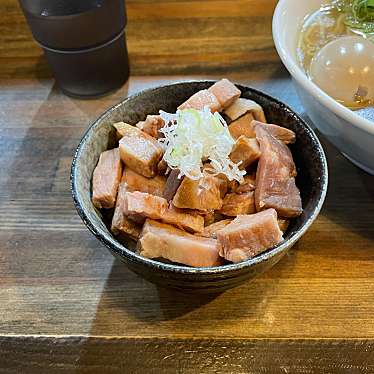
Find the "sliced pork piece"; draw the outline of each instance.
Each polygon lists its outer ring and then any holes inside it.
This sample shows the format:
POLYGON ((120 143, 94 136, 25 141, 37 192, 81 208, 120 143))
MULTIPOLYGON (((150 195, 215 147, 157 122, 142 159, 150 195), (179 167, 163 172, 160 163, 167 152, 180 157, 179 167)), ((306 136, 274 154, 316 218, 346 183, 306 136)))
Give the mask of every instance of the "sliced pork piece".
POLYGON ((226 175, 224 174, 214 174, 214 170, 210 163, 205 163, 203 166, 203 173, 208 176, 212 176, 220 180, 220 186, 221 198, 223 198, 226 194, 228 190, 228 187, 229 181, 226 175))
POLYGON ((121 179, 122 171, 122 165, 118 148, 117 148, 101 153, 98 163, 93 173, 92 188, 92 202, 98 209, 104 208, 106 209, 113 208, 115 205, 118 188, 121 179))
POLYGON ((268 124, 260 121, 256 121, 251 113, 248 113, 236 120, 230 123, 228 127, 231 135, 234 139, 238 139, 239 137, 244 135, 249 138, 256 138, 255 126, 259 125, 263 126, 269 133, 277 139, 282 141, 286 144, 294 143, 296 139, 296 135, 293 131, 283 127, 276 125, 272 124, 268 124))
POLYGON ((224 111, 224 114, 228 116, 232 121, 234 121, 246 114, 251 113, 254 119, 263 122, 267 122, 263 109, 259 104, 254 101, 248 99, 242 98, 238 98, 235 102, 224 111))
POLYGON ((159 175, 165 175, 167 174, 168 166, 167 162, 163 159, 161 159, 158 164, 157 166, 157 170, 159 175))
POLYGON ((293 131, 283 127, 277 125, 264 123, 259 121, 253 121, 251 124, 252 127, 256 127, 257 125, 261 125, 265 127, 268 132, 274 137, 279 140, 284 142, 286 144, 290 144, 295 142, 296 140, 296 135, 293 131))
POLYGON ((219 212, 224 215, 234 217, 238 215, 251 214, 256 212, 256 209, 254 197, 254 190, 249 192, 239 194, 235 193, 230 193, 226 195, 223 201, 223 205, 219 212))
POLYGON ((227 217, 223 215, 218 211, 215 211, 214 218, 214 222, 217 222, 222 220, 227 219, 227 217))
POLYGON ((121 130, 123 135, 119 143, 119 146, 121 158, 125 165, 142 175, 146 177, 154 177, 157 173, 157 166, 163 154, 162 148, 154 138, 135 127, 124 123, 121 130))
POLYGON ((179 110, 193 108, 191 109, 202 110, 206 105, 212 112, 216 112, 221 110, 221 106, 218 100, 214 94, 207 90, 201 90, 193 95, 185 102, 178 107, 179 110))
POLYGON ((290 222, 288 219, 283 219, 285 218, 278 217, 278 223, 280 230, 284 233, 286 232, 289 226, 290 222))
POLYGON ((236 218, 228 225, 222 229, 217 231, 217 242, 220 255, 230 261, 237 263, 249 259, 266 250, 278 244, 283 240, 282 233, 279 228, 277 220, 277 212, 273 209, 269 209, 259 213, 248 215, 241 215, 236 218))
POLYGON ((222 181, 218 178, 214 176, 204 176, 198 180, 194 180, 184 177, 184 178, 173 199, 173 203, 176 207, 181 208, 194 209, 201 210, 220 209, 222 206, 221 190, 222 186, 222 181))
POLYGON ((234 162, 237 163, 241 162, 239 166, 240 169, 244 169, 249 166, 253 163, 258 160, 261 154, 258 142, 255 138, 249 138, 243 135, 237 139, 235 144, 230 155, 230 159, 234 162))
POLYGON ((251 122, 255 119, 251 113, 248 113, 233 122, 232 121, 228 127, 230 133, 233 138, 236 139, 243 135, 249 138, 255 138, 255 134, 253 126, 251 126, 251 122))
POLYGON ((223 109, 228 107, 236 100, 241 96, 241 92, 233 83, 226 79, 221 79, 221 80, 212 85, 208 90, 217 98, 220 104, 223 109))
POLYGON ((206 226, 201 234, 198 234, 201 236, 208 237, 216 239, 217 237, 217 231, 218 231, 222 229, 232 222, 232 219, 224 219, 206 226))
POLYGON ((125 215, 137 222, 143 222, 147 217, 156 220, 160 220, 191 232, 201 232, 204 227, 204 219, 202 216, 176 208, 168 203, 164 198, 140 192, 126 192, 125 196, 124 211, 125 215))
POLYGON ((244 176, 244 181, 240 184, 236 181, 231 181, 229 187, 229 192, 239 194, 248 192, 253 191, 255 190, 256 182, 255 184, 256 178, 256 173, 252 173, 244 176))
POLYGON ((237 180, 233 180, 228 182, 228 192, 236 192, 236 191, 239 186, 239 182, 235 181, 237 180))
POLYGON ((175 207, 171 204, 168 209, 163 212, 160 218, 160 220, 164 222, 172 225, 181 229, 194 233, 198 233, 203 231, 204 227, 204 217, 198 214, 193 214, 190 212, 175 207))
POLYGON ((166 183, 166 177, 158 175, 152 178, 147 178, 137 173, 131 169, 127 167, 125 167, 123 174, 122 180, 127 184, 127 188, 128 192, 132 192, 136 191, 143 192, 162 197, 163 195, 166 183))
POLYGON ((216 240, 193 235, 185 232, 172 226, 151 220, 147 220, 144 226, 138 245, 139 254, 147 258, 163 258, 175 262, 195 267, 207 267, 222 265, 222 260, 219 256, 216 246, 216 240))
POLYGON ((224 198, 228 190, 228 182, 229 182, 227 177, 226 176, 222 174, 219 174, 215 176, 215 177, 220 180, 219 188, 220 190, 220 194, 221 198, 224 198))
POLYGON ((166 200, 160 197, 146 193, 135 191, 137 192, 126 192, 125 196, 124 211, 125 215, 135 221, 139 223, 144 222, 145 218, 160 219, 162 215, 168 208, 168 204, 166 200))
POLYGON ((160 137, 160 135, 159 130, 164 126, 164 122, 160 115, 147 115, 145 121, 137 122, 136 127, 153 137, 156 138, 160 137))
POLYGON ((135 129, 132 125, 130 129, 129 127, 130 125, 126 123, 122 122, 118 122, 113 124, 114 127, 117 131, 118 138, 121 139, 124 135, 128 135, 132 132, 135 136, 137 134, 136 127, 135 129), (133 132, 132 130, 133 128, 133 132))
POLYGON ((114 235, 128 235, 135 240, 139 239, 141 230, 141 226, 129 219, 127 217, 124 212, 125 204, 125 195, 127 191, 127 186, 126 182, 122 179, 118 191, 117 199, 114 214, 112 219, 111 230, 114 235))
POLYGON ((207 226, 215 222, 215 211, 213 210, 209 210, 205 212, 207 213, 203 215, 204 219, 204 226, 207 226))
POLYGON ((264 126, 258 125, 256 129, 257 140, 259 141, 261 153, 257 171, 255 197, 256 207, 258 211, 273 208, 277 211, 279 215, 286 218, 299 216, 302 212, 302 204, 299 190, 295 184, 296 168, 290 151, 284 143, 276 139, 268 132, 264 126))
POLYGON ((254 172, 253 174, 245 175, 244 178, 244 182, 242 183, 238 186, 237 187, 234 192, 235 192, 238 194, 244 193, 252 191, 255 191, 256 183, 256 175, 254 172))
POLYGON ((179 169, 172 169, 168 175, 165 187, 163 196, 166 200, 171 201, 182 182, 183 178, 183 176, 182 175, 179 179, 178 177, 180 172, 179 169))

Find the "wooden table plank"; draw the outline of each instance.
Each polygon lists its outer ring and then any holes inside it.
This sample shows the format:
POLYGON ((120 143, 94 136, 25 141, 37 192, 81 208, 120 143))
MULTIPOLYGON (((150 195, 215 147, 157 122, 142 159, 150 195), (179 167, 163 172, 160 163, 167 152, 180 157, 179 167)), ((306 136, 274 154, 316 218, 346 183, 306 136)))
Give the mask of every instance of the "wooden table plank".
POLYGON ((153 374, 162 373, 170 374, 219 373, 267 374, 280 373, 306 374, 311 373, 352 373, 369 374, 374 372, 374 343, 369 341, 341 340, 314 341, 298 340, 229 340, 225 339, 213 340, 192 339, 188 341, 174 339, 170 340, 160 339, 113 339, 70 337, 55 338, 22 337, 18 338, 0 338, 0 354, 4 359, 0 373, 12 374, 21 372, 27 374, 35 373, 62 374, 75 372, 92 374, 111 373, 153 374))
POLYGON ((276 55, 271 40, 270 19, 276 0, 208 0, 203 3, 196 0, 161 0, 156 7, 152 0, 128 0, 127 5, 129 18, 128 41, 133 75, 126 85, 106 97, 93 100, 78 100, 64 96, 54 83, 40 50, 32 40, 16 0, 4 0, 0 21, 0 233, 0 373, 99 373, 103 372, 228 373, 316 373, 325 372, 374 373, 374 203, 374 178, 354 167, 321 136, 329 160, 330 182, 327 200, 319 217, 308 232, 278 265, 253 281, 219 295, 205 296, 184 295, 157 287, 136 276, 110 254, 86 229, 76 213, 69 193, 69 174, 72 155, 87 125, 105 110, 127 96, 146 88, 181 80, 227 77, 231 80, 261 89, 285 102, 307 119, 288 75, 276 55))
MULTIPOLYGON (((272 270, 253 281, 216 297, 187 297, 157 288, 131 273, 110 255, 84 227, 74 209, 69 192, 69 176, 71 156, 87 123, 108 107, 122 98, 145 87, 179 79, 167 77, 153 79, 140 77, 131 79, 127 86, 103 99, 88 101, 76 100, 65 97, 48 81, 41 84, 21 80, 20 86, 5 83, 0 94, 1 121, 0 188, 0 237, 2 244, 0 262, 0 302, 1 314, 0 331, 4 334, 56 334, 101 335, 118 337, 203 338, 208 336, 212 338, 232 337, 241 338, 374 338, 373 261, 374 189, 371 178, 346 161, 333 147, 326 143, 330 167, 330 189, 322 214, 311 229, 292 251, 272 270)), ((288 101, 296 109, 301 109, 290 82, 283 69, 235 74, 229 77, 264 89, 288 101)))

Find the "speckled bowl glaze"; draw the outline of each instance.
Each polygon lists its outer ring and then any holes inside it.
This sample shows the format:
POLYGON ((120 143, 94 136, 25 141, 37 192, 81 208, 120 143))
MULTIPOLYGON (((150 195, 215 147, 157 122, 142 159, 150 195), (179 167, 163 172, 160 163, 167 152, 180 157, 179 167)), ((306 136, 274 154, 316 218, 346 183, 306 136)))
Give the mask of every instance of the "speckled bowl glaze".
POLYGON ((110 109, 97 119, 87 130, 78 147, 73 160, 71 172, 71 188, 74 202, 80 216, 88 228, 111 252, 115 256, 125 263, 131 270, 148 280, 162 286, 175 288, 187 292, 219 292, 237 285, 264 272, 276 264, 307 230, 316 218, 326 197, 328 178, 327 162, 321 145, 317 137, 305 122, 286 105, 267 95, 249 87, 237 85, 242 93, 242 97, 254 100, 262 106, 270 123, 280 124, 296 132, 297 142, 290 147, 298 170, 297 184, 301 191, 304 211, 302 215, 293 221, 288 230, 282 243, 245 262, 210 268, 194 268, 164 263, 141 257, 134 250, 134 244, 129 240, 120 244, 107 228, 99 211, 95 209, 91 201, 91 178, 101 152, 113 147, 115 143, 115 132, 112 124, 119 121, 134 124, 145 118, 147 114, 157 113, 160 109, 170 112, 175 112, 178 105, 198 91, 209 87, 214 81, 192 81, 172 84, 146 90, 124 100, 110 109))

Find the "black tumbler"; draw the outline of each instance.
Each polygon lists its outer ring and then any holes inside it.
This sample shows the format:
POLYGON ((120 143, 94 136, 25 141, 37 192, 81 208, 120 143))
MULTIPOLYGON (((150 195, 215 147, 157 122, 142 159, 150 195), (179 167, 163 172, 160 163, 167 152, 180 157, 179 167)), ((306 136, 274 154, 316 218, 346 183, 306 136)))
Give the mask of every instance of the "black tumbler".
POLYGON ((56 80, 63 91, 69 95, 81 97, 92 97, 102 95, 124 84, 129 77, 129 66, 125 35, 126 17, 124 0, 20 0, 20 3, 34 38, 43 49, 56 80))

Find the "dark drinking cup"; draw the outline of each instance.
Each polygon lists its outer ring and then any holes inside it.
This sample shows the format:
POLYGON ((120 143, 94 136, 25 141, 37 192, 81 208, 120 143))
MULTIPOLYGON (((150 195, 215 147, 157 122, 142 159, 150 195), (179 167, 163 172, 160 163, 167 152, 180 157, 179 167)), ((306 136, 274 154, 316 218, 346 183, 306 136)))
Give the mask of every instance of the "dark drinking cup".
POLYGON ((20 3, 34 38, 43 49, 49 64, 60 87, 66 94, 81 97, 92 97, 102 95, 119 87, 125 83, 129 75, 129 67, 125 33, 126 17, 124 0, 20 0, 20 3))

